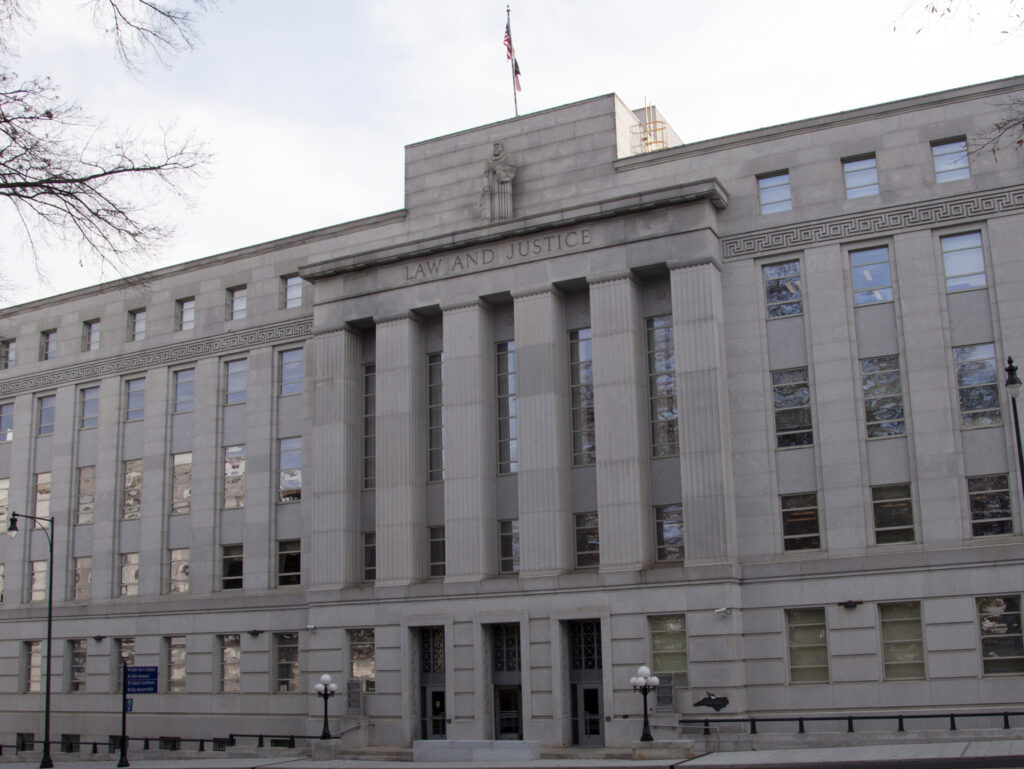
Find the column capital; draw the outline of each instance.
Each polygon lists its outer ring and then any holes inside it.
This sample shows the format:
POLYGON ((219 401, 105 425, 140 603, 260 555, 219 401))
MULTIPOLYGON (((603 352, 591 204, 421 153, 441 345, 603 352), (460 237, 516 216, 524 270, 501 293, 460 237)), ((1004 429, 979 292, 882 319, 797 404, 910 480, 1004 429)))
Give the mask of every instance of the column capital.
POLYGON ((518 300, 531 297, 545 294, 549 294, 558 297, 563 296, 563 291, 552 285, 535 287, 524 289, 517 289, 510 292, 514 300, 518 300))
POLYGON ((489 311, 490 307, 486 302, 478 298, 473 300, 441 305, 442 313, 447 313, 470 309, 479 309, 489 311))
POLYGON ((404 320, 411 321, 416 324, 420 324, 421 320, 419 316, 410 311, 404 311, 399 313, 387 314, 373 317, 375 325, 380 326, 404 320))
POLYGON ((591 287, 608 283, 627 281, 631 282, 635 282, 635 277, 631 270, 621 270, 609 271, 593 275, 587 278, 588 285, 591 287))
POLYGON ((721 260, 717 255, 707 254, 708 255, 696 256, 689 258, 678 258, 665 262, 670 272, 674 272, 682 269, 710 265, 721 271, 721 260))

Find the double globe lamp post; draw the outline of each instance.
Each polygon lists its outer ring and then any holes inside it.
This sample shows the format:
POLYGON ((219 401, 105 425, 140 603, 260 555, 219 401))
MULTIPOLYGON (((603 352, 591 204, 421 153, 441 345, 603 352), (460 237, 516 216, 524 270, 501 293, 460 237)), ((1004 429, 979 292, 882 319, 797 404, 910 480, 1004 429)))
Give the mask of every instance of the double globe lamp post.
POLYGON ((338 688, 337 684, 332 682, 332 677, 325 673, 321 677, 319 682, 315 685, 314 689, 318 697, 322 697, 324 704, 324 716, 322 733, 320 737, 321 740, 330 740, 331 736, 328 723, 328 700, 336 694, 338 688))
POLYGON ((660 679, 656 675, 652 675, 651 669, 647 665, 642 665, 638 667, 636 676, 629 680, 634 690, 642 695, 643 701, 643 728, 640 741, 654 741, 650 729, 648 714, 647 699, 649 693, 655 690, 660 683, 660 679))

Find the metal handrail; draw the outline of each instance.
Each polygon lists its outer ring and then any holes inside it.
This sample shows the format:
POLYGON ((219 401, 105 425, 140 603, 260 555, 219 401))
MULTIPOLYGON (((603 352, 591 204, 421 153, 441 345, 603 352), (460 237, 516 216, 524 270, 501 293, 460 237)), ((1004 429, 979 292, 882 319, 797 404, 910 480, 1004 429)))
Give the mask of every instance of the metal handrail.
POLYGON ((771 717, 678 719, 679 725, 703 725, 703 735, 709 735, 711 724, 749 724, 751 736, 758 734, 757 727, 758 723, 796 723, 798 727, 797 733, 805 734, 805 722, 813 722, 846 721, 847 733, 854 733, 854 721, 876 721, 897 720, 897 732, 905 732, 905 720, 924 719, 949 718, 949 731, 957 731, 956 719, 962 718, 1002 716, 1002 729, 1010 729, 1010 716, 1024 716, 1024 711, 1000 711, 984 712, 972 711, 970 712, 946 712, 899 714, 843 715, 771 717))

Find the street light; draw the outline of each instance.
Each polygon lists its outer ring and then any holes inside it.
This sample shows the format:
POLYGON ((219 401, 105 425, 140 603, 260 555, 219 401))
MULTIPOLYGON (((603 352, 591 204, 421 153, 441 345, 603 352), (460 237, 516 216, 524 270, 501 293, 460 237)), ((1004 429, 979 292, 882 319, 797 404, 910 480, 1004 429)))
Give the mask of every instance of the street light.
POLYGON ((8 535, 13 539, 18 535, 17 518, 24 518, 38 523, 47 538, 49 552, 48 575, 47 638, 44 713, 44 740, 43 751, 40 765, 41 769, 47 769, 54 766, 50 751, 51 678, 52 621, 53 617, 53 566, 54 544, 50 529, 52 525, 53 518, 45 518, 12 512, 9 520, 8 535))
POLYGON ((323 698, 324 706, 324 717, 322 734, 319 739, 324 740, 331 739, 328 723, 328 700, 336 694, 338 688, 337 684, 333 683, 330 675, 325 673, 321 676, 320 680, 314 687, 317 696, 323 698))
POLYGON ((1022 494, 1024 494, 1024 449, 1022 449, 1021 436, 1017 404, 1017 398, 1022 388, 1022 382, 1017 373, 1018 369, 1014 364, 1011 356, 1007 358, 1005 387, 1011 398, 1013 410, 1017 449, 1018 462, 1022 494))
POLYGON ((655 689, 660 684, 660 680, 656 675, 652 675, 651 669, 645 665, 640 665, 637 670, 637 675, 629 680, 634 690, 642 695, 643 701, 643 728, 640 741, 654 741, 650 729, 648 715, 647 700, 648 694, 655 689))

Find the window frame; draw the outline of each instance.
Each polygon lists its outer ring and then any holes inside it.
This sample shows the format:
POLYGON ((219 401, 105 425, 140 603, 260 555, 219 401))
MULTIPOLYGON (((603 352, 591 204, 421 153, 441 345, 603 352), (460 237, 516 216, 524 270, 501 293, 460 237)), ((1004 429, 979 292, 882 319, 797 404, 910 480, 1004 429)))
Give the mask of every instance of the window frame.
POLYGON ((903 544, 916 542, 916 526, 914 512, 911 482, 903 483, 871 485, 872 510, 872 522, 876 545, 903 544), (880 514, 884 513, 886 508, 895 509, 896 503, 905 503, 905 511, 900 511, 909 517, 909 522, 894 526, 879 526, 880 514), (882 541, 879 536, 884 532, 908 532, 909 536, 882 541), (883 496, 890 492, 895 496, 883 496))
POLYGON ((773 261, 761 265, 762 279, 762 288, 764 293, 766 320, 801 316, 804 312, 803 305, 802 265, 799 257, 780 261, 773 261), (787 293, 779 300, 778 295, 771 293, 773 286, 785 287, 787 293))
POLYGON ((7 403, 0 403, 0 443, 5 443, 13 440, 14 432, 14 405, 11 401, 7 403))
POLYGON ((518 473, 518 437, 516 355, 514 339, 495 342, 496 402, 497 475, 512 475, 518 473))
POLYGON ((73 558, 74 578, 72 589, 72 600, 77 601, 84 601, 91 600, 91 576, 92 556, 78 556, 73 558))
POLYGON ((44 361, 55 360, 57 353, 57 329, 48 329, 40 332, 40 343, 39 360, 44 361))
POLYGON ((773 420, 776 449, 800 448, 814 445, 814 428, 813 401, 810 384, 809 366, 770 370, 773 420), (790 416, 799 412, 806 413, 806 420, 798 424, 788 422, 790 416), (791 398, 801 398, 800 392, 802 388, 802 399, 791 405, 791 398))
POLYGON ((164 637, 165 669, 165 694, 187 694, 187 636, 183 635, 164 637), (180 671, 180 677, 175 675, 180 671))
POLYGON ((569 387, 570 405, 571 463, 573 467, 594 466, 597 461, 596 426, 596 415, 593 372, 593 336, 591 326, 568 330, 569 358, 569 387))
POLYGON ((93 429, 98 428, 100 388, 97 384, 79 388, 79 430, 93 429))
POLYGON ((683 563, 685 559, 685 532, 683 507, 681 503, 670 503, 672 504, 654 506, 655 559, 657 563, 683 563), (666 538, 666 524, 677 527, 678 535, 670 539, 666 538), (667 513, 678 512, 677 518, 671 520, 665 517, 667 513))
POLYGON ((287 397, 302 394, 304 387, 304 349, 300 347, 278 351, 279 397, 287 397), (286 356, 295 355, 299 356, 297 360, 286 360, 286 356))
POLYGON ((224 360, 224 405, 227 406, 243 404, 247 402, 247 391, 248 357, 224 360), (242 383, 239 389, 239 382, 242 383))
POLYGON ((244 443, 224 447, 223 455, 224 459, 222 479, 222 509, 239 509, 245 507, 246 480, 246 448, 244 443), (229 488, 233 490, 229 496, 229 488))
POLYGON ((426 353, 426 417, 427 483, 443 482, 445 478, 444 455, 444 442, 443 365, 443 351, 426 353))
POLYGON ((282 295, 282 309, 294 309, 302 307, 305 292, 304 290, 304 281, 297 272, 292 274, 286 275, 281 277, 282 295), (297 300, 295 295, 297 292, 297 300))
POLYGON ((292 504, 301 502, 302 492, 302 472, 303 450, 301 435, 292 437, 278 438, 278 485, 277 504, 292 504), (288 473, 292 474, 286 478, 288 473))
POLYGON ((975 612, 978 623, 978 649, 981 656, 983 677, 1009 675, 1019 676, 1024 670, 1024 638, 1021 631, 1022 604, 1020 594, 979 596, 975 600, 975 612), (1001 632, 996 625, 991 632, 985 632, 985 617, 997 617, 995 612, 983 612, 983 603, 1002 601, 1007 610, 1000 612, 998 616, 1011 615, 1001 632), (1015 654, 1005 655, 998 652, 1001 647, 1009 647, 1015 654), (1011 661, 1007 669, 996 669, 1004 666, 995 664, 1007 659, 1011 661), (1016 622, 1011 618, 1016 614, 1016 622), (985 643, 989 641, 1004 643, 985 643), (1011 640, 1010 645, 1005 642, 1011 640))
POLYGON ((521 568, 520 555, 520 537, 519 518, 498 521, 499 550, 499 574, 518 574, 521 568))
POLYGON ((969 179, 971 175, 968 149, 966 136, 962 136, 932 141, 930 144, 936 183, 940 184, 969 179))
POLYGON ((861 396, 863 401, 866 439, 871 440, 906 436, 906 413, 904 401, 902 369, 899 353, 863 358, 858 361, 861 374, 861 396), (879 393, 868 397, 869 387, 883 386, 879 393))
POLYGON ((130 422, 143 421, 145 414, 146 377, 136 377, 124 380, 124 422, 130 422))
POLYGON ((247 315, 248 294, 246 283, 227 288, 227 320, 231 321, 245 319, 247 315))
POLYGON ((65 693, 85 693, 87 688, 87 644, 85 639, 67 639, 67 652, 68 668, 65 686, 65 693))
POLYGON ((141 518, 141 495, 143 479, 143 458, 134 458, 122 460, 122 480, 120 513, 119 520, 136 520, 141 518), (137 483, 132 482, 137 479, 137 483))
POLYGON ((849 263, 854 307, 858 307, 894 302, 894 284, 892 272, 891 249, 887 243, 873 246, 852 248, 847 251, 849 263), (872 273, 873 268, 885 274, 877 278, 872 273), (881 256, 884 251, 884 259, 875 257, 881 256), (873 257, 874 261, 867 261, 873 257))
POLYGON ((94 524, 95 516, 96 472, 96 465, 89 465, 76 467, 76 502, 74 526, 94 524), (84 488, 84 480, 91 486, 91 491, 84 488))
POLYGON ((787 642, 787 659, 789 674, 789 683, 793 685, 809 684, 814 685, 831 685, 831 679, 827 613, 824 607, 809 607, 785 609, 785 623, 787 642), (817 660, 818 664, 806 665, 797 663, 796 652, 811 649, 823 649, 823 660, 817 660), (821 628, 820 643, 804 642, 796 643, 794 636, 803 635, 803 632, 793 633, 803 628, 821 628), (825 678, 809 678, 801 680, 795 675, 796 671, 811 671, 824 669, 825 678), (817 619, 820 612, 820 621, 817 619))
POLYGON ((184 595, 190 593, 190 548, 171 548, 168 551, 169 576, 167 594, 184 595))
POLYGON ((671 313, 650 316, 645 319, 645 330, 650 439, 651 458, 679 457, 680 451, 679 417, 673 318, 671 313))
POLYGON ((278 587, 301 586, 301 540, 297 539, 277 540, 277 558, 276 581, 278 587))
POLYGON ((195 320, 196 300, 194 296, 177 299, 175 303, 175 331, 186 331, 193 330, 195 326, 195 320))
POLYGON ((83 341, 82 352, 99 351, 100 343, 100 332, 101 328, 99 319, 91 319, 83 322, 83 341))
POLYGON ((824 549, 821 523, 820 504, 818 500, 818 494, 816 490, 779 495, 779 500, 782 528, 783 552, 820 551, 824 549), (814 530, 803 530, 800 524, 809 522, 811 518, 810 511, 813 511, 814 530), (793 517, 803 512, 803 517, 793 517), (813 496, 813 505, 809 499, 813 496), (789 543, 798 543, 791 546, 789 543))
POLYGON ((846 199, 851 200, 876 195, 880 193, 876 152, 872 152, 848 157, 841 159, 843 171, 846 199), (850 183, 859 173, 866 179, 873 180, 854 184, 850 183), (857 166, 857 164, 863 164, 870 160, 870 165, 857 166))
POLYGON ((756 175, 758 193, 759 211, 760 215, 767 215, 791 211, 793 207, 793 199, 791 181, 789 169, 774 171, 756 175), (785 198, 774 191, 780 191, 785 190, 785 198))
POLYGON ((376 582, 376 531, 364 531, 362 534, 363 582, 376 582))
POLYGON ((128 316, 128 341, 132 342, 143 341, 146 339, 146 326, 147 316, 146 307, 134 309, 129 311, 128 316))
POLYGON ((124 552, 119 554, 119 597, 135 597, 139 595, 139 552, 124 552))
POLYGON ((274 632, 273 637, 275 682, 273 693, 278 694, 299 694, 300 656, 299 633, 292 631, 274 632), (289 672, 283 676, 282 671, 287 666, 289 672), (285 659, 285 655, 295 657, 292 659, 285 659))
POLYGON ((46 436, 54 434, 55 424, 56 396, 53 394, 37 395, 36 400, 36 415, 37 419, 36 430, 37 436, 46 436))
POLYGON ((193 451, 174 453, 170 455, 170 502, 168 514, 172 516, 191 514, 192 471, 193 467, 193 451))
POLYGON ((362 681, 363 689, 366 693, 373 693, 375 689, 376 662, 375 657, 375 628, 351 628, 347 631, 349 655, 348 662, 349 680, 362 681), (370 668, 369 675, 364 674, 359 670, 361 661, 370 668), (362 660, 357 655, 357 650, 362 650, 369 649, 369 656, 364 653, 362 660))
POLYGON ((673 711, 682 703, 681 692, 689 688, 688 665, 689 661, 688 646, 688 638, 685 614, 648 615, 648 629, 650 640, 651 662, 652 671, 662 680, 655 692, 654 705, 656 711, 673 711), (675 641, 674 646, 679 648, 658 648, 661 638, 675 641), (681 670, 678 660, 673 665, 665 666, 673 656, 682 658, 681 670), (679 630, 670 627, 673 622, 679 624, 679 630))
POLYGON ((172 414, 191 413, 195 406, 195 368, 176 369, 172 373, 172 387, 173 391, 172 414))
POLYGON ((600 567, 600 536, 599 517, 597 512, 573 513, 574 535, 574 560, 575 568, 579 570, 588 569, 595 569, 600 567), (592 540, 587 540, 588 535, 592 540))
POLYGON ((363 367, 363 403, 362 462, 362 490, 374 490, 376 485, 376 363, 365 363, 363 367))
POLYGON ((956 383, 957 403, 961 430, 968 429, 978 429, 1000 426, 1002 422, 1002 407, 1000 375, 1000 360, 997 354, 994 342, 976 344, 960 345, 952 348, 953 366, 956 383), (990 404, 978 409, 971 402, 981 392, 987 394, 990 404), (985 380, 977 378, 978 373, 988 374, 985 380))
POLYGON ((880 646, 882 652, 883 680, 891 681, 922 680, 927 678, 926 669, 926 653, 920 600, 878 603, 880 646), (919 651, 914 660, 889 659, 888 653, 901 647, 909 648, 916 645, 919 651), (909 629, 916 628, 916 635, 910 634, 887 638, 886 627, 894 628, 904 624, 909 629), (890 671, 895 667, 919 666, 919 673, 900 675, 890 671), (904 614, 900 616, 885 617, 887 613, 896 613, 902 607, 904 614))
POLYGON ((222 545, 221 554, 221 590, 239 590, 244 589, 244 543, 239 543, 222 545))
POLYGON ((993 473, 995 474, 967 476, 968 511, 970 515, 971 538, 1012 535, 1014 531, 1013 516, 1013 506, 1008 473, 993 473), (997 507, 984 500, 992 498, 994 494, 998 494, 1006 501, 997 507), (1004 513, 997 517, 980 517, 980 514, 995 512, 1004 513), (985 483, 997 483, 1002 485, 995 487, 984 487, 985 483), (991 527, 992 531, 985 531, 991 527), (996 527, 990 526, 997 523, 996 527))
POLYGON ((446 550, 445 525, 428 526, 428 577, 433 578, 443 578, 446 574, 446 550))
POLYGON ((16 339, 11 338, 0 339, 0 370, 6 370, 16 366, 16 339))
POLYGON ((984 289, 988 286, 985 240, 980 230, 966 230, 958 232, 952 232, 939 236, 939 249, 942 260, 943 275, 947 294, 984 289))
POLYGON ((219 693, 241 693, 241 637, 239 633, 217 634, 218 662, 217 676, 219 693))

